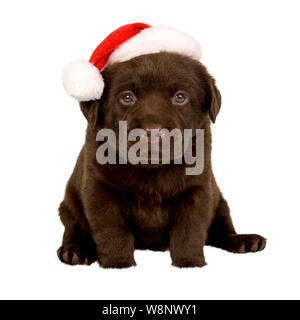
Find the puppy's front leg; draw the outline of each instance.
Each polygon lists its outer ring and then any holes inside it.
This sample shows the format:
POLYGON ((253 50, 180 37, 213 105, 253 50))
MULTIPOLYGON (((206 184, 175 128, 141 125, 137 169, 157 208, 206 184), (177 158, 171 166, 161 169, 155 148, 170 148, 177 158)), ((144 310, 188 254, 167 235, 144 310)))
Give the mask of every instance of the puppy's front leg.
POLYGON ((87 183, 85 190, 84 208, 91 230, 93 239, 95 243, 100 266, 107 268, 124 268, 136 265, 134 258, 134 238, 125 222, 125 221, 122 215, 120 205, 116 195, 107 187, 99 184, 95 184, 91 183, 87 183))
POLYGON ((170 233, 170 252, 173 265, 179 267, 201 267, 206 265, 203 250, 207 237, 210 220, 210 202, 208 197, 204 191, 199 187, 191 187, 182 194, 177 200, 174 207, 172 222, 170 233))

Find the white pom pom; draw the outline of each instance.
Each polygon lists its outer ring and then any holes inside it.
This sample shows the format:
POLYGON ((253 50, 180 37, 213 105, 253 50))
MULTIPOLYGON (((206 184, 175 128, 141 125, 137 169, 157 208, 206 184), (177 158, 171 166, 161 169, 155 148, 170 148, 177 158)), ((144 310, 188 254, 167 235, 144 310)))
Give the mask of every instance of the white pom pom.
POLYGON ((63 83, 64 87, 68 94, 74 98, 79 101, 87 101, 100 99, 104 88, 104 81, 99 69, 92 64, 84 60, 77 60, 68 64, 65 68, 63 74, 63 83))

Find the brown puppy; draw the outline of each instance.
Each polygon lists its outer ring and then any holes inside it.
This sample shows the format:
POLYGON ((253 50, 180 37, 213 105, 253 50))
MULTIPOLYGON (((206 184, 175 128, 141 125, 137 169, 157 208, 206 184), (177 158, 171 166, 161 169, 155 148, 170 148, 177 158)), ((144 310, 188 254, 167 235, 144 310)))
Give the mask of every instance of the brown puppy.
POLYGON ((82 149, 73 173, 67 185, 65 197, 59 208, 60 217, 65 227, 62 245, 57 252, 60 260, 68 264, 89 264, 98 260, 101 266, 107 268, 120 268, 135 265, 134 249, 170 250, 173 265, 180 267, 205 266, 203 250, 204 245, 212 245, 235 253, 255 252, 264 249, 266 241, 263 237, 253 234, 236 234, 231 220, 228 206, 217 185, 211 167, 211 144, 210 121, 214 122, 220 109, 221 97, 214 80, 200 62, 179 54, 162 52, 155 54, 143 55, 130 60, 109 66, 102 72, 106 85, 101 100, 80 103, 80 107, 88 122, 85 144, 82 149), (155 128, 204 129, 204 171, 199 175, 185 175, 186 164, 149 165, 111 164, 100 165, 96 159, 96 152, 101 142, 96 141, 96 134, 100 128, 110 128, 117 132, 119 120, 126 120, 128 124, 128 131, 135 128, 155 128))

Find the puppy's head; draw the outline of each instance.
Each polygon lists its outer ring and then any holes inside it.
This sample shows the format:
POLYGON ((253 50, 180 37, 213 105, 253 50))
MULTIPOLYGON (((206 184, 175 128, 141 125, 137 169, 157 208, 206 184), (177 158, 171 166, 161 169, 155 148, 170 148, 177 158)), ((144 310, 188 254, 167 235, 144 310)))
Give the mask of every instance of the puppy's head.
POLYGON ((205 67, 199 62, 188 57, 175 53, 162 52, 162 53, 143 55, 124 62, 113 64, 104 69, 102 73, 105 81, 105 89, 100 100, 88 102, 81 102, 81 108, 91 127, 96 129, 107 128, 113 129, 117 134, 119 121, 127 121, 127 130, 137 129, 144 129, 147 133, 154 129, 166 129, 170 131, 176 128, 180 130, 189 129, 193 130, 203 128, 205 122, 209 119, 214 123, 221 106, 221 97, 214 80, 208 73, 205 67))

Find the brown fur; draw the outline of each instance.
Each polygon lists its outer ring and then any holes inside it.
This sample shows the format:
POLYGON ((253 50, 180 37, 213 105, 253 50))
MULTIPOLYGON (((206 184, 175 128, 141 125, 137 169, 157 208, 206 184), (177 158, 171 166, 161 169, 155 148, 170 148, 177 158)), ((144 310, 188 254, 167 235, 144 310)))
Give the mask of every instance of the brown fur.
POLYGON ((266 240, 258 235, 240 235, 236 233, 230 217, 229 208, 216 183, 211 166, 211 144, 210 121, 214 122, 221 106, 221 97, 213 79, 202 64, 182 55, 169 53, 161 53, 142 56, 107 67, 103 72, 106 86, 101 100, 81 103, 81 109, 88 121, 85 144, 80 153, 73 173, 67 185, 65 197, 59 208, 60 216, 65 228, 62 245, 58 251, 58 255, 61 261, 70 264, 89 264, 97 260, 103 268, 135 266, 134 249, 170 250, 173 265, 180 267, 202 266, 206 264, 203 253, 203 247, 207 244, 238 253, 259 251, 265 247, 266 240), (201 128, 205 129, 205 163, 203 173, 194 177, 185 174, 186 164, 152 165, 111 164, 101 165, 96 162, 96 151, 100 144, 96 139, 96 132, 102 128, 111 128, 117 130, 118 120, 128 120, 128 130, 135 128, 144 128, 154 123, 164 128, 201 128), (127 108, 119 104, 119 95, 126 90, 131 90, 139 98, 135 104, 127 108), (172 106, 171 98, 177 90, 185 90, 189 96, 189 102, 184 106, 172 106))

